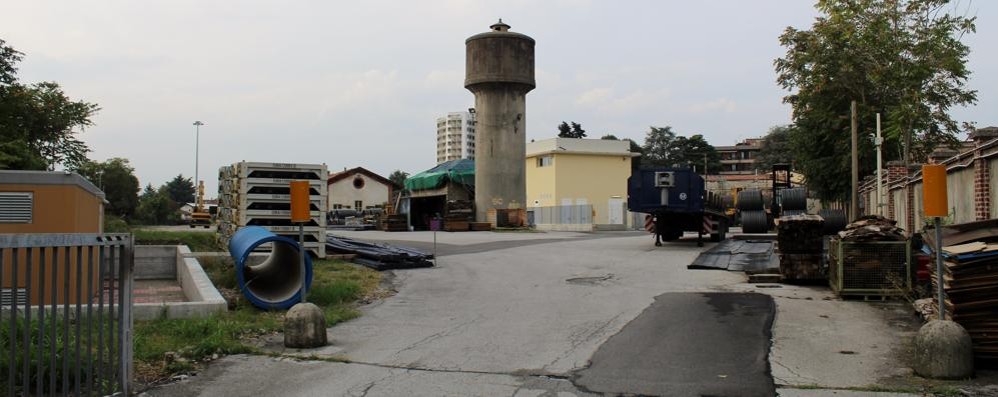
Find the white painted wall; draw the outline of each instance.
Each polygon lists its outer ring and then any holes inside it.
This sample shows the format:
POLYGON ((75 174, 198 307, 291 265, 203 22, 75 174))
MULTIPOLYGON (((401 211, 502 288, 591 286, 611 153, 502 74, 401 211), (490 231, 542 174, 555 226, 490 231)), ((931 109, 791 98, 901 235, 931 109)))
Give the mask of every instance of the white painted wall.
POLYGON ((353 209, 355 201, 361 200, 364 207, 374 206, 383 204, 389 201, 389 186, 382 183, 363 174, 356 174, 356 175, 340 180, 328 186, 328 210, 333 210, 336 204, 340 204, 344 208, 353 209), (357 177, 364 180, 363 188, 359 189, 355 188, 354 181, 357 177))

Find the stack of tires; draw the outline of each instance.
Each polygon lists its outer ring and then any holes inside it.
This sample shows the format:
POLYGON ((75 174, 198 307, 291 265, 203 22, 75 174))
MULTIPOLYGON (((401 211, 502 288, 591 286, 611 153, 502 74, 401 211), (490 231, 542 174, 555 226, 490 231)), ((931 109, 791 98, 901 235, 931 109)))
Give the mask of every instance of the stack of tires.
POLYGON ((737 208, 741 215, 741 220, 743 233, 764 233, 768 232, 769 224, 767 213, 765 212, 763 196, 760 190, 745 190, 738 193, 737 208))

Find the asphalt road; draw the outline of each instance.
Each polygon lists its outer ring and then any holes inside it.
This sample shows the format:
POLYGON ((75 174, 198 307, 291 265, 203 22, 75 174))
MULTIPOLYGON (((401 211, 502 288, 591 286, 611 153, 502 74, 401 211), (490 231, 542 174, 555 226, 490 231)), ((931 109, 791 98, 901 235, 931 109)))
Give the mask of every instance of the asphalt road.
POLYGON ((669 293, 657 297, 654 303, 598 349, 588 367, 578 372, 574 383, 585 390, 604 393, 667 396, 774 396, 775 390, 767 359, 775 310, 773 299, 767 295, 748 293, 669 293))
MULTIPOLYGON (((743 273, 685 269, 701 251, 693 241, 669 242, 657 248, 647 234, 534 233, 439 233, 438 239, 454 249, 441 252, 436 268, 393 271, 395 295, 361 308, 363 316, 329 329, 330 345, 313 351, 282 350, 279 335, 263 347, 283 357, 235 355, 215 361, 197 376, 148 391, 149 396, 493 396, 603 395, 730 396, 773 395, 774 378, 778 386, 809 386, 805 389, 776 389, 797 396, 825 396, 837 391, 810 390, 811 386, 850 387, 879 384, 881 377, 899 375, 895 351, 901 343, 892 319, 884 317, 882 308, 861 302, 835 300, 827 288, 787 286, 765 289, 746 283, 743 273)), ((350 237, 405 241, 413 247, 432 242, 432 233, 359 233, 350 237)))

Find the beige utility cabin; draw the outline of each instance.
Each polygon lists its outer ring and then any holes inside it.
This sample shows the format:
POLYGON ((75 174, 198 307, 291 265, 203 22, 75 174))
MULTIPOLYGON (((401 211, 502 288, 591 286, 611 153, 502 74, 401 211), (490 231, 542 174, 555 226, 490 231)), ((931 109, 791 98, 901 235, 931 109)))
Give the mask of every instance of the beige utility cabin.
POLYGON ((528 211, 533 210, 537 227, 542 229, 586 231, 596 228, 602 230, 622 230, 626 228, 628 215, 627 208, 627 181, 631 173, 631 160, 638 154, 630 152, 630 141, 565 138, 552 138, 528 143, 526 147, 526 186, 528 211), (565 220, 581 217, 571 212, 576 210, 591 211, 592 215, 581 216, 591 220, 588 225, 569 222, 565 220), (554 209, 553 217, 539 215, 549 209, 554 209))
MULTIPOLYGON (((67 172, 0 170, 0 233, 9 234, 76 233, 102 233, 105 196, 101 190, 78 174, 67 172)), ((3 295, 8 298, 15 296, 22 301, 27 278, 27 251, 22 249, 17 252, 18 272, 20 276, 16 286, 12 285, 13 266, 4 265, 2 283, 3 295)), ((69 303, 76 303, 76 273, 65 274, 66 265, 54 266, 49 258, 44 269, 50 280, 52 274, 57 274, 58 285, 63 285, 65 278, 69 277, 69 303)), ((34 250, 31 262, 33 284, 41 279, 39 253, 51 256, 49 249, 44 251, 34 250)), ((32 297, 27 297, 31 304, 50 304, 52 299, 50 293, 43 297, 37 296, 40 289, 37 285, 32 285, 32 297)), ((98 290, 95 267, 90 277, 84 272, 80 285, 85 288, 89 285, 94 292, 98 290)), ((4 249, 2 260, 4 264, 13 264, 13 251, 4 249)), ((60 289, 56 297, 56 303, 65 303, 64 291, 60 289)), ((70 268, 75 268, 76 254, 70 257, 70 268)))

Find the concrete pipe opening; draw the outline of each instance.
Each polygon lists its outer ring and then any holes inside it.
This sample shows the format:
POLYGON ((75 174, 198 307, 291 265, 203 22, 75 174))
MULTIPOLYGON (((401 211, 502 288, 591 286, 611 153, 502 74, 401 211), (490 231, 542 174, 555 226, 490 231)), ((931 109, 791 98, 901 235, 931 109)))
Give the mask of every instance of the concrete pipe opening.
POLYGON ((312 280, 312 265, 310 256, 305 255, 305 274, 303 275, 300 267, 298 243, 290 238, 279 236, 261 227, 250 226, 239 229, 231 238, 229 244, 230 253, 235 261, 237 282, 244 296, 256 307, 269 310, 289 308, 301 300, 301 289, 303 276, 310 287, 312 280), (254 265, 249 264, 250 254, 261 245, 271 243, 270 255, 262 262, 254 265))

